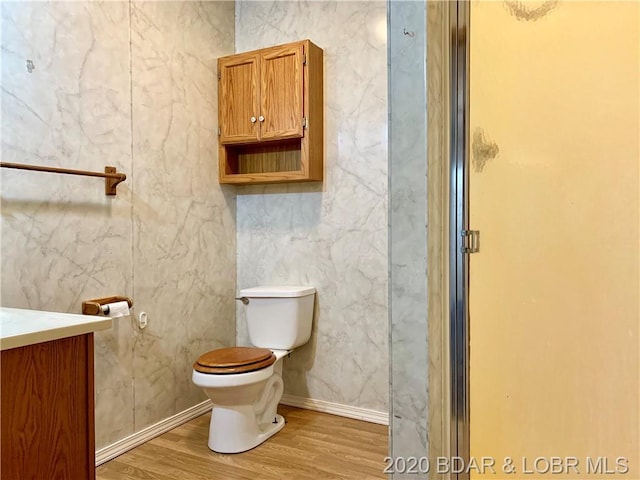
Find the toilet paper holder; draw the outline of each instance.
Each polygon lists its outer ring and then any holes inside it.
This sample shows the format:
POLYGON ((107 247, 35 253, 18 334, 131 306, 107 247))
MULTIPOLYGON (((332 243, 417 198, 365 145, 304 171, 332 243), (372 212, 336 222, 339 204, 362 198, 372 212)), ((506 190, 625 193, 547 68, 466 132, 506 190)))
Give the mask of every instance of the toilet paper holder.
POLYGON ((122 296, 110 296, 112 297, 107 297, 89 300, 82 302, 82 314, 87 315, 98 315, 109 314, 104 309, 107 304, 112 303, 126 301, 128 304, 129 308, 131 308, 133 304, 132 300, 128 297, 122 296))

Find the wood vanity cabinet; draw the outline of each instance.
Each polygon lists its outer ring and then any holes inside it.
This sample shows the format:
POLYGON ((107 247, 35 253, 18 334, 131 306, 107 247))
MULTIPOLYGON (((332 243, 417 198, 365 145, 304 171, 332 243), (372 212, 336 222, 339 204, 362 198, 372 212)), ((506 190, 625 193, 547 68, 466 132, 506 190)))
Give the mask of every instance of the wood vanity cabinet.
POLYGON ((1 407, 1 454, 0 477, 7 480, 38 479, 83 480, 95 479, 94 416, 93 333, 0 351, 1 407))
POLYGON ((303 181, 321 181, 323 166, 323 51, 309 40, 223 57, 218 60, 219 136, 219 183, 273 183, 303 181))

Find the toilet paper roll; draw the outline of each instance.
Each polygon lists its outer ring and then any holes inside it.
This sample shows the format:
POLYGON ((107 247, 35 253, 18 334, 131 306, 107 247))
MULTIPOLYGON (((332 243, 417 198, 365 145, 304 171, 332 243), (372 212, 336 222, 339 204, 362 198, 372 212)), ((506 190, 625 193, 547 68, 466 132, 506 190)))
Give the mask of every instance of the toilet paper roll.
POLYGON ((130 315, 130 311, 129 306, 127 301, 119 301, 121 302, 116 302, 103 305, 103 313, 108 316, 114 318, 122 317, 130 315))

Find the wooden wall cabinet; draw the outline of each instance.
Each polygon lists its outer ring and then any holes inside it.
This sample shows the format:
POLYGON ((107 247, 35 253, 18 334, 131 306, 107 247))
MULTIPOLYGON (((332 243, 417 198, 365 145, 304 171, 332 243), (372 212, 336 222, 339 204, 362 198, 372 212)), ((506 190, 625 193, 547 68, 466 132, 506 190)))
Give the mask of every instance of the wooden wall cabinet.
POLYGON ((219 97, 219 183, 244 184, 273 183, 307 181, 321 181, 323 172, 323 51, 308 40, 282 45, 225 57, 218 59, 219 97))

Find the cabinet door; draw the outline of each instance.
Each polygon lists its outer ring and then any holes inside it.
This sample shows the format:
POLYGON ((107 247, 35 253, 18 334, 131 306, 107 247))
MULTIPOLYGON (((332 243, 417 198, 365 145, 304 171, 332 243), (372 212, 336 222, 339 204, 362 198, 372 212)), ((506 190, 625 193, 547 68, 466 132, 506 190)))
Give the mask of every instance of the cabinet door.
POLYGON ((0 351, 0 386, 2 393, 0 407, 2 447, 0 451, 0 479, 72 479, 95 480, 94 383, 94 364, 93 333, 91 333, 0 351))
POLYGON ((220 58, 218 62, 219 82, 219 113, 220 143, 226 144, 254 142, 258 140, 259 124, 257 120, 259 116, 258 83, 258 56, 254 54, 241 54, 225 58, 220 58))
POLYGON ((303 46, 300 42, 292 45, 270 48, 263 51, 261 57, 261 87, 260 91, 261 105, 261 140, 267 140, 294 138, 299 138, 303 136, 303 118, 304 114, 303 103, 303 46))

